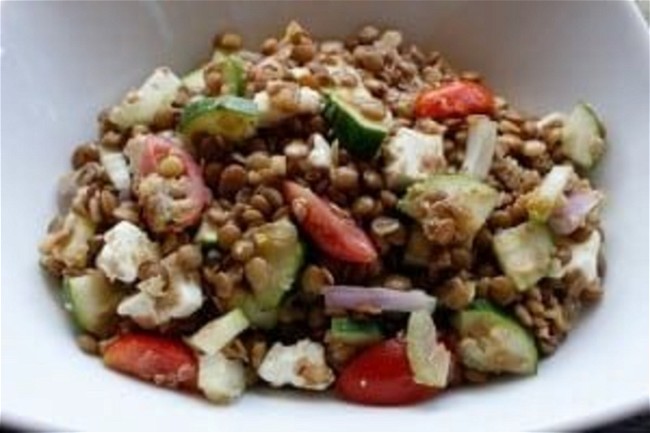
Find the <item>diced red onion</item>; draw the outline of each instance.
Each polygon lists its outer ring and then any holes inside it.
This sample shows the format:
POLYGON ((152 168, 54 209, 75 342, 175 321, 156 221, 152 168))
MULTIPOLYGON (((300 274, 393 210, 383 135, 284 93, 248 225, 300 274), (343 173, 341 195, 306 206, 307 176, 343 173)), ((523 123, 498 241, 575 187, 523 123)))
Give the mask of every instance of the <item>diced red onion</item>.
POLYGON ((344 286, 325 286, 323 290, 326 308, 331 309, 339 308, 352 310, 369 308, 383 311, 404 312, 410 312, 420 310, 425 310, 431 312, 435 309, 436 303, 436 298, 428 295, 421 290, 400 291, 386 288, 376 287, 344 286))
POLYGON ((549 220, 549 225, 555 233, 562 235, 566 235, 571 233, 580 227, 585 221, 588 215, 599 205, 603 198, 602 193, 594 190, 585 190, 572 193, 567 199, 563 206, 556 209, 549 220))

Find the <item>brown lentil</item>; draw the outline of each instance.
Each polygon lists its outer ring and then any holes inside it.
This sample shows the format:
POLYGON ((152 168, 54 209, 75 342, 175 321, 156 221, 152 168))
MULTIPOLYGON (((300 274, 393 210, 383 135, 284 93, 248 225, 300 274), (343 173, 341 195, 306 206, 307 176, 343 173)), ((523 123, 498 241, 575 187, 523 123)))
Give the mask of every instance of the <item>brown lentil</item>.
POLYGON ((274 54, 276 52, 278 44, 278 40, 274 38, 266 38, 262 44, 261 49, 262 54, 266 55, 267 56, 274 54))
POLYGON ((73 154, 72 159, 72 165, 74 169, 78 169, 87 164, 91 162, 99 162, 99 150, 96 144, 92 143, 88 143, 80 146, 76 148, 73 154))
POLYGON ((350 166, 343 166, 335 169, 332 176, 332 182, 335 188, 342 190, 352 190, 358 187, 359 174, 356 169, 350 166))
POLYGON ((221 248, 226 249, 230 249, 235 242, 241 237, 241 229, 236 225, 232 222, 229 222, 224 225, 218 229, 218 243, 221 248))
POLYGON ((183 269, 188 270, 195 270, 201 267, 203 259, 201 251, 199 247, 195 245, 185 245, 178 249, 178 259, 179 263, 183 269))
POLYGON ((372 197, 365 195, 360 197, 355 200, 352 206, 352 214, 357 217, 364 218, 372 215, 375 208, 375 203, 372 197))
POLYGON ((301 278, 301 287, 303 292, 312 296, 317 296, 321 294, 321 289, 325 286, 334 284, 334 279, 331 273, 325 267, 321 267, 314 265, 309 265, 303 272, 301 278))
POLYGON ((76 341, 79 348, 84 352, 91 355, 95 355, 99 354, 99 347, 98 342, 96 338, 89 334, 85 333, 78 335, 76 341))
POLYGON ((413 285, 411 279, 403 275, 391 274, 385 278, 383 283, 384 287, 390 288, 395 290, 404 291, 411 289, 413 285))
POLYGON ((245 169, 241 165, 235 164, 231 164, 223 170, 220 177, 219 186, 219 193, 224 196, 232 196, 246 185, 247 181, 247 174, 245 169))
POLYGON ((291 58, 296 61, 300 64, 304 64, 312 60, 316 53, 316 49, 313 43, 309 42, 310 43, 301 43, 297 45, 293 46, 291 53, 291 58))
POLYGON ((240 35, 233 33, 224 33, 220 38, 219 42, 219 46, 224 49, 234 51, 240 49, 242 45, 242 38, 240 35))

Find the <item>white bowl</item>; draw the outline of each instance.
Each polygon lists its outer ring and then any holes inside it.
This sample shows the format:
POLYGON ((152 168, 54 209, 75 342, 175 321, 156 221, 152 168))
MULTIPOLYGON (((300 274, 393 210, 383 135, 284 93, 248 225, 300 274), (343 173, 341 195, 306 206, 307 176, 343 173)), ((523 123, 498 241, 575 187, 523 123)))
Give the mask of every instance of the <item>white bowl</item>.
POLYGON ((74 429, 145 430, 342 430, 544 430, 582 426, 629 413, 648 402, 648 196, 648 32, 631 2, 349 2, 128 3, 90 2, 2 2, 2 152, 2 234, 2 389, 4 421, 26 426, 74 429), (216 30, 235 29, 244 34, 248 43, 257 45, 265 35, 277 34, 292 17, 298 19, 319 36, 344 36, 366 23, 395 26, 424 47, 441 50, 457 66, 483 72, 491 86, 524 110, 541 113, 556 109, 567 110, 578 98, 592 102, 606 120, 610 149, 598 177, 609 196, 605 222, 608 264, 605 300, 581 321, 557 355, 542 363, 536 377, 454 392, 418 407, 370 408, 347 405, 335 400, 278 392, 252 393, 230 407, 216 407, 199 400, 143 384, 104 369, 98 360, 84 355, 75 346, 69 326, 38 266, 37 245, 54 210, 55 181, 68 167, 69 155, 76 144, 94 137, 97 111, 113 102, 157 65, 166 64, 180 72, 190 69, 207 51, 216 30))

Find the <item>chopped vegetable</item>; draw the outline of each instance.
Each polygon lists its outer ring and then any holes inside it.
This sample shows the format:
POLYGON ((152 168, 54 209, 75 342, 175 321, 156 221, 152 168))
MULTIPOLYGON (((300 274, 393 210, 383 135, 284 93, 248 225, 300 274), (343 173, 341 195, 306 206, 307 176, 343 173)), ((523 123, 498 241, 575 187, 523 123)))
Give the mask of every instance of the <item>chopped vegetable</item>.
POLYGON ((538 352, 532 336, 517 322, 486 301, 477 301, 468 309, 458 313, 454 324, 460 335, 458 349, 463 364, 475 370, 493 373, 531 374, 536 372, 538 357, 538 352))
POLYGON ((215 403, 221 404, 228 403, 242 395, 246 387, 246 378, 245 369, 241 361, 228 359, 220 351, 216 353, 199 357, 198 366, 198 387, 209 400, 215 403))
POLYGON ((325 305, 327 309, 370 310, 403 312, 410 312, 420 310, 425 310, 430 312, 435 309, 436 299, 420 290, 399 291, 392 289, 376 287, 341 286, 327 286, 322 289, 325 299, 325 305))
POLYGON ((461 117, 473 114, 491 114, 494 110, 494 98, 491 92, 485 87, 477 83, 458 80, 441 86, 435 89, 426 91, 420 94, 415 104, 415 115, 418 117, 429 117, 435 119, 443 119, 453 117, 461 117))
POLYGON ((383 336, 380 328, 376 322, 355 320, 347 317, 335 317, 331 319, 330 334, 333 339, 352 345, 364 345, 382 340, 383 336))
POLYGON ((216 353, 232 341, 241 333, 248 328, 249 324, 247 319, 240 309, 235 309, 209 322, 187 339, 187 343, 206 354, 211 355, 216 353))
POLYGON ((479 116, 469 126, 465 157, 462 167, 463 171, 479 179, 485 179, 489 172, 496 147, 497 141, 497 123, 484 116, 479 116))
POLYGON ((587 283, 592 283, 598 279, 598 258, 602 244, 602 239, 598 230, 594 230, 591 234, 588 239, 583 242, 574 244, 570 247, 571 253, 571 259, 562 270, 562 274, 577 270, 583 275, 587 283))
POLYGON ((392 121, 390 111, 385 109, 382 102, 375 99, 366 92, 361 92, 343 88, 333 91, 329 94, 324 114, 332 126, 335 136, 343 146, 352 153, 360 157, 369 159, 373 157, 386 137, 392 121), (372 105, 374 110, 378 112, 377 117, 370 117, 364 114, 367 110, 363 107, 372 105))
POLYGON ((227 54, 216 52, 212 59, 220 68, 225 86, 224 93, 240 96, 244 95, 246 84, 245 68, 242 60, 237 54, 227 54))
POLYGON ((144 216, 150 228, 155 232, 180 231, 197 223, 201 216, 203 210, 211 198, 211 194, 204 181, 201 169, 189 154, 165 138, 150 135, 144 139, 139 160, 138 172, 140 176, 137 192, 140 204, 144 207, 144 216))
POLYGON ((256 300, 261 308, 266 309, 277 307, 285 293, 290 290, 303 261, 304 249, 300 241, 296 227, 288 219, 284 218, 277 221, 265 224, 254 229, 251 234, 252 239, 256 247, 256 252, 258 256, 263 258, 269 266, 269 273, 263 278, 255 273, 247 273, 256 300))
POLYGON ((377 258, 377 253, 372 243, 368 237, 353 221, 342 216, 334 211, 332 205, 317 196, 308 189, 296 183, 287 181, 284 185, 284 194, 298 223, 319 248, 333 257, 345 261, 356 263, 373 263, 377 258))
POLYGON ((278 310, 277 306, 267 308, 260 305, 260 303, 252 293, 237 293, 230 302, 233 306, 241 309, 249 321, 252 327, 263 329, 272 329, 276 326, 278 318, 278 310))
POLYGON ((402 188, 416 181, 424 180, 428 176, 444 168, 446 164, 443 149, 443 139, 441 135, 426 134, 409 128, 402 127, 398 129, 396 135, 390 139, 383 149, 387 163, 385 170, 388 183, 402 188))
POLYGON ((566 199, 563 205, 555 209, 549 220, 549 225, 554 232, 561 235, 567 235, 572 233, 584 224, 586 220, 592 213, 597 212, 604 198, 601 192, 593 190, 579 190, 571 193, 566 199))
POLYGON ((188 89, 193 92, 198 93, 202 92, 206 87, 204 75, 205 65, 190 72, 184 76, 181 80, 182 84, 188 89))
POLYGON ((499 262, 506 275, 510 277, 520 291, 525 291, 531 287, 550 272, 552 264, 552 257, 555 250, 552 237, 549 231, 544 225, 533 222, 526 222, 512 228, 499 231, 493 236, 493 247, 499 262))
POLYGON ((407 355, 406 343, 402 340, 394 338, 370 347, 357 356, 342 370, 336 383, 336 393, 346 400, 366 405, 403 405, 417 403, 431 398, 440 392, 438 388, 418 384, 414 380, 407 355))
POLYGON ((563 153, 579 166, 585 169, 590 169, 595 165, 605 152, 605 130, 601 122, 592 107, 585 103, 579 103, 574 108, 563 127, 562 134, 562 149, 563 153))
POLYGON ((498 192, 489 186, 473 178, 463 175, 433 175, 426 180, 412 185, 398 204, 399 209, 420 222, 424 229, 425 233, 430 239, 435 235, 435 231, 428 233, 429 228, 434 228, 441 217, 448 218, 453 218, 457 234, 464 240, 471 239, 482 226, 496 205, 498 198, 498 192), (440 216, 436 208, 436 202, 443 200, 455 210, 455 214, 450 215, 446 212, 440 216))
POLYGON ((218 227, 214 224, 207 218, 204 218, 195 236, 194 240, 204 246, 212 246, 217 245, 218 241, 218 227))
POLYGON ((150 124, 159 110, 170 107, 182 82, 178 78, 169 68, 162 67, 155 70, 153 73, 137 91, 129 92, 123 101, 112 109, 109 114, 109 120, 121 128, 124 129, 140 124, 150 124))
POLYGON ((447 386, 451 370, 451 354, 443 344, 438 342, 436 329, 430 312, 425 310, 418 310, 410 314, 407 327, 407 354, 410 366, 413 373, 413 379, 416 383, 437 388, 443 388, 447 386))
POLYGON ((120 335, 108 345, 103 353, 103 361, 108 367, 139 378, 143 380, 153 382, 157 385, 175 388, 180 388, 192 390, 196 389, 197 377, 197 361, 192 350, 179 340, 140 333, 133 333, 120 335))
POLYGON ((205 73, 208 68, 217 68, 221 73, 225 88, 221 89, 227 94, 231 94, 237 96, 243 96, 245 89, 246 81, 244 64, 241 58, 236 54, 226 54, 216 51, 211 61, 185 75, 182 79, 182 84, 194 93, 201 93, 206 89, 205 73))
POLYGON ((71 314, 76 324, 83 330, 97 336, 104 337, 110 334, 116 321, 116 308, 123 296, 123 292, 109 283, 105 276, 101 272, 93 270, 79 276, 65 277, 63 285, 66 302, 65 307, 71 314))
POLYGON ((568 184, 574 172, 572 167, 567 165, 555 165, 546 175, 540 185, 533 191, 525 197, 525 205, 531 219, 542 223, 546 222, 556 208, 561 205, 564 198, 564 191, 568 184))
POLYGON ((196 134, 201 133, 220 136, 232 141, 241 141, 252 136, 255 132, 258 119, 258 112, 257 107, 253 101, 232 95, 227 95, 214 98, 203 98, 187 105, 183 111, 179 126, 180 131, 187 137, 192 137, 196 134))

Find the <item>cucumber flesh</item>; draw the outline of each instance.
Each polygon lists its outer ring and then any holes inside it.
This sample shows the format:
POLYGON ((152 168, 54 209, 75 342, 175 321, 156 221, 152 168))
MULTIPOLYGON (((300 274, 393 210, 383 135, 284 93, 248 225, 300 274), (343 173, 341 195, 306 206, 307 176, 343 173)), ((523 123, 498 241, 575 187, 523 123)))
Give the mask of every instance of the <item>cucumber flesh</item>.
POLYGON ((176 94, 182 83, 180 79, 168 68, 164 67, 155 70, 151 75, 138 90, 130 92, 122 102, 116 106, 112 108, 109 114, 109 120, 121 128, 125 129, 138 124, 150 124, 153 120, 156 113, 161 109, 170 106, 176 96, 176 94))
POLYGON ((255 293, 255 298, 262 309, 271 309, 277 307, 285 293, 290 290, 303 261, 304 255, 304 248, 298 236, 298 229, 287 219, 282 219, 271 223, 267 223, 253 230, 251 234, 252 239, 255 244, 257 254, 266 260, 271 269, 271 275, 264 281, 249 281, 255 293))
POLYGON ((250 323, 252 327, 266 330, 274 328, 276 326, 278 318, 278 307, 268 308, 262 307, 253 295, 249 293, 241 293, 234 296, 231 302, 233 306, 240 308, 250 323))
POLYGON ((249 327, 249 321, 240 309, 235 309, 222 316, 213 320, 205 325, 186 341, 192 346, 206 354, 210 355, 216 353, 228 344, 240 334, 249 327))
POLYGON ((180 122, 180 130, 184 135, 191 137, 199 132, 212 135, 219 135, 231 141, 240 141, 250 137, 255 134, 258 118, 257 107, 253 101, 235 96, 227 95, 214 98, 204 98, 187 105, 183 111, 180 122))
POLYGON ((122 299, 124 294, 112 285, 101 272, 93 271, 84 275, 75 277, 65 277, 64 282, 64 291, 65 307, 71 314, 76 325, 83 330, 101 337, 109 335, 115 323, 117 306, 122 299))
POLYGON ((427 180, 416 183, 409 187, 405 195, 398 204, 398 208, 425 226, 430 218, 436 217, 428 215, 426 208, 422 205, 430 197, 442 194, 456 206, 465 210, 465 217, 456 221, 458 228, 467 234, 469 238, 473 237, 483 225, 498 202, 498 192, 481 181, 466 175, 450 174, 431 175, 427 180))
POLYGON ((470 308, 459 313, 455 318, 454 324, 460 336, 460 342, 458 348, 461 360, 465 366, 484 372, 497 373, 532 374, 536 372, 538 361, 538 352, 533 337, 520 324, 500 310, 485 301, 476 301, 470 308))
POLYGON ((413 373, 413 380, 420 384, 444 389, 447 385, 451 368, 451 354, 442 343, 437 342, 437 331, 430 312, 423 310, 410 313, 407 328, 407 354, 410 366, 413 373))
POLYGON ((362 114, 352 101, 359 97, 372 97, 367 95, 357 95, 358 92, 349 91, 345 89, 336 89, 328 94, 327 101, 324 112, 324 116, 330 123, 336 137, 347 150, 356 155, 363 158, 372 158, 377 152, 382 143, 388 134, 391 122, 391 118, 388 110, 385 118, 379 121, 369 119, 362 114))
POLYGON ((546 175, 540 185, 531 193, 525 197, 525 205, 532 220, 540 222, 546 222, 561 201, 563 197, 564 190, 569 182, 573 173, 573 168, 568 165, 555 165, 546 175))
POLYGON ((578 103, 571 112, 562 130, 562 152, 576 164, 584 169, 590 169, 596 164, 605 152, 605 130, 594 109, 589 105, 585 103, 578 103))
POLYGON ((542 278, 549 275, 552 269, 553 255, 555 249, 551 233, 546 226, 535 222, 529 221, 512 228, 500 231, 493 236, 493 247, 498 260, 504 272, 515 284, 519 291, 525 291, 534 285, 542 278))
POLYGON ((204 66, 189 73, 182 78, 183 85, 193 92, 198 93, 202 92, 205 89, 206 85, 204 77, 204 66))
POLYGON ((204 219, 201 224, 195 236, 194 241, 206 247, 216 245, 218 242, 218 231, 216 226, 208 220, 204 219))
POLYGON ((374 322, 370 322, 354 320, 346 317, 334 317, 331 321, 330 331, 332 338, 345 343, 355 345, 362 345, 382 340, 383 335, 378 325, 374 322))

